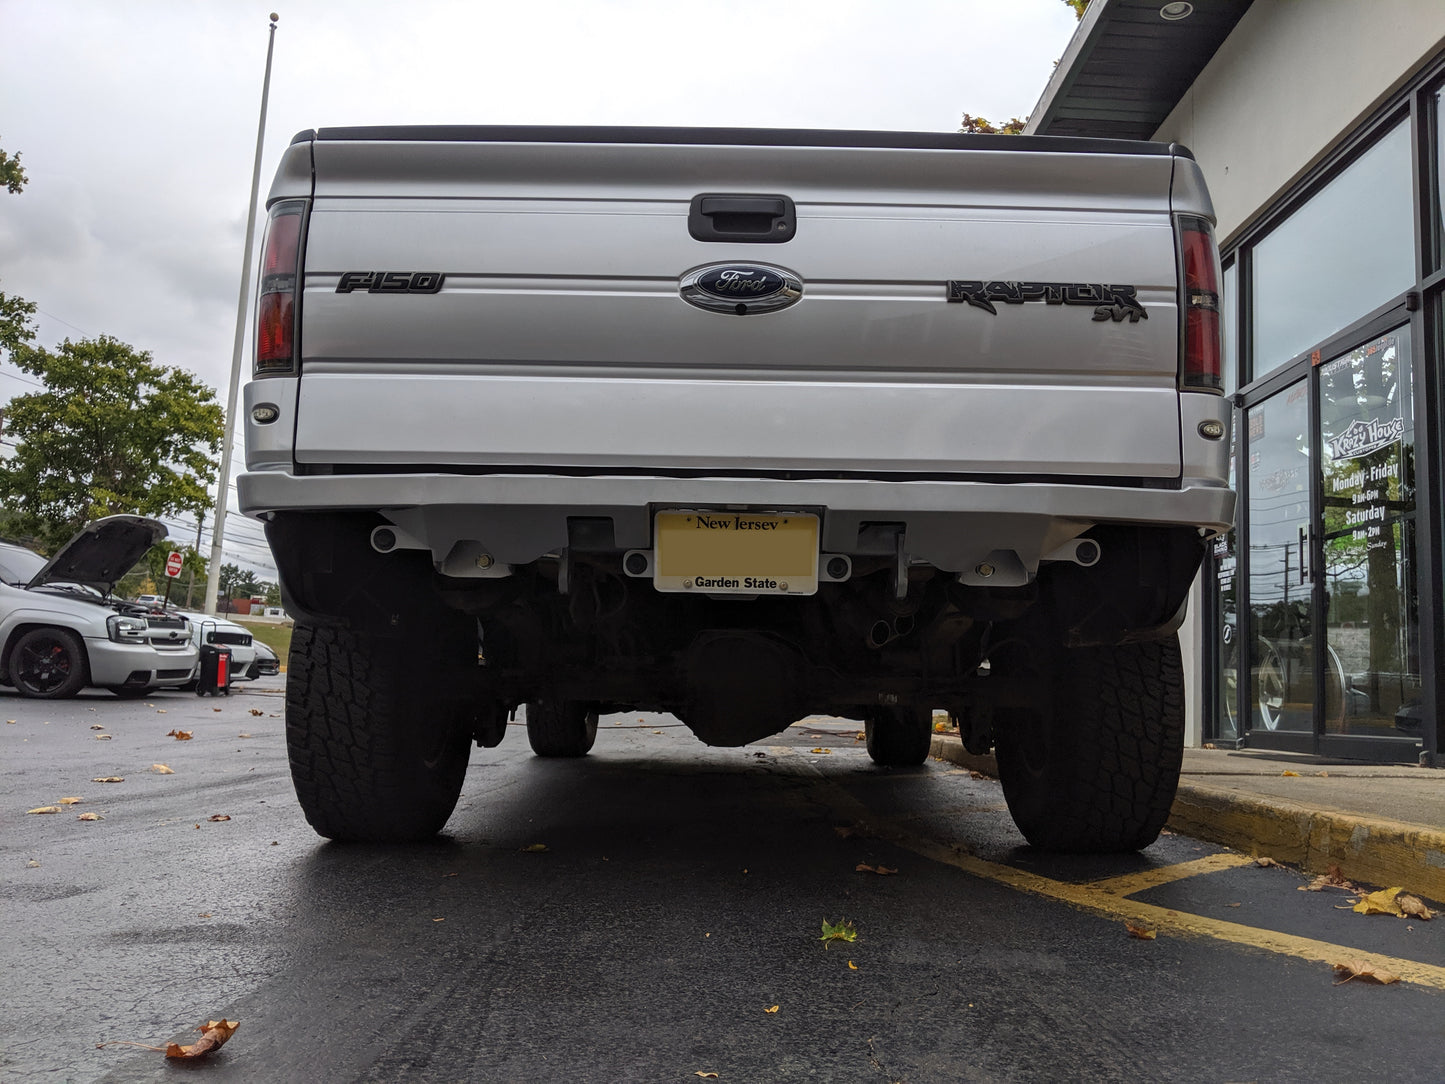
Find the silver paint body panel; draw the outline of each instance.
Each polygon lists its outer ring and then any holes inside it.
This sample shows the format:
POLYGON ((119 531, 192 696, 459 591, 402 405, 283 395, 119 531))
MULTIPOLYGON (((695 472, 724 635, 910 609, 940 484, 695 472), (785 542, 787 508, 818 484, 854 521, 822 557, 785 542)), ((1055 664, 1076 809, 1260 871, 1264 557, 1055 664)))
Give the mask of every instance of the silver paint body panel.
POLYGON ((253 516, 286 509, 378 508, 444 559, 453 546, 480 541, 501 561, 519 565, 566 544, 566 515, 611 515, 619 547, 646 547, 650 507, 735 504, 820 510, 826 551, 856 552, 860 523, 905 522, 912 556, 955 570, 998 548, 1016 549, 1027 566, 1098 521, 1194 525, 1217 532, 1233 520, 1223 443, 1197 435, 1203 418, 1229 419, 1220 396, 1178 392, 1177 272, 1171 212, 1213 216, 1196 164, 1170 155, 836 147, 321 140, 294 144, 285 156, 270 198, 311 198, 301 302, 301 376, 260 378, 246 387, 248 472, 239 480, 242 509, 253 516), (784 192, 797 206, 797 235, 780 245, 702 243, 688 236, 688 202, 701 191, 784 192), (1148 319, 1094 321, 1091 307, 1001 303, 996 314, 945 300, 948 279, 1133 284, 1148 319), (710 264, 758 261, 797 273, 803 297, 781 311, 740 317, 697 309, 678 294, 686 275, 710 264), (344 271, 441 271, 446 281, 437 294, 336 293, 344 271), (248 420, 257 403, 277 404, 282 416, 264 427, 248 420), (779 472, 812 472, 833 477, 777 479, 779 472))

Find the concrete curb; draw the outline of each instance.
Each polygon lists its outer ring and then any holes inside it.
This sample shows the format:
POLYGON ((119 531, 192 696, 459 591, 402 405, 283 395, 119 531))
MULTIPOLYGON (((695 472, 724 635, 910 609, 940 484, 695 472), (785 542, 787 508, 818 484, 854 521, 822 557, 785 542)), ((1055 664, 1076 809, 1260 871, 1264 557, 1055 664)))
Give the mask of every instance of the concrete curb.
MULTIPOLYGON (((1227 787, 1203 785, 1186 779, 1182 781, 1167 824, 1172 830, 1258 856, 1267 856, 1313 873, 1324 873, 1335 864, 1348 879, 1383 886, 1402 886, 1412 893, 1436 901, 1445 901, 1445 832, 1405 823, 1332 810, 1312 808, 1284 799, 1246 794, 1227 787)), ((997 778, 997 765, 994 756, 969 754, 953 735, 934 735, 931 747, 933 757, 997 778)))

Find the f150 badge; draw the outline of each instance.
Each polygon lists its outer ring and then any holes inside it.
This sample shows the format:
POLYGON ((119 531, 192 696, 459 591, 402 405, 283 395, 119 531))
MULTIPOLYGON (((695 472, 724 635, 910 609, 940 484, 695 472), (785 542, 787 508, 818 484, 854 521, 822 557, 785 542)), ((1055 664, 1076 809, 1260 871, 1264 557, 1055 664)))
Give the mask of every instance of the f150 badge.
POLYGON ((359 290, 364 290, 370 293, 411 293, 432 294, 440 292, 445 276, 439 272, 349 271, 342 274, 338 282, 336 293, 349 293, 359 290))
POLYGON ((748 315, 776 311, 791 305, 801 298, 803 286, 800 278, 785 269, 759 264, 730 263, 709 265, 692 271, 680 281, 681 297, 690 304, 709 311, 742 315, 748 315))
POLYGON ((1040 301, 1052 305, 1090 306, 1094 309, 1093 320, 1121 322, 1126 319, 1132 324, 1148 317, 1148 313, 1138 300, 1136 287, 1129 285, 966 280, 949 280, 946 285, 948 302, 964 302, 993 314, 998 313, 993 303, 1020 304, 1032 301, 1040 301))

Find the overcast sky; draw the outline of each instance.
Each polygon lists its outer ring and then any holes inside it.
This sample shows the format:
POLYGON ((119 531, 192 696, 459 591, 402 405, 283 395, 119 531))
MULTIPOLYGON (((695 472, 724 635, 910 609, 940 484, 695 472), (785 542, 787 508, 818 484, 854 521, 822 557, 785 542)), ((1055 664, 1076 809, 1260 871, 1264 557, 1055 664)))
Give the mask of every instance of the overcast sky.
MULTIPOLYGON (((260 198, 291 135, 310 127, 399 123, 704 125, 954 131, 964 110, 996 121, 1031 111, 1077 24, 1063 0, 848 0, 716 3, 652 0, 413 2, 286 0, 277 3, 0 0, 5 72, 0 91, 0 148, 21 156, 29 181, 23 196, 0 195, 0 289, 37 303, 40 345, 106 333, 200 376, 225 402, 270 10, 279 14, 260 198)), ((227 557, 271 571, 258 525, 232 516, 227 527, 227 557)), ((31 389, 10 364, 0 365, 0 402, 31 389)))

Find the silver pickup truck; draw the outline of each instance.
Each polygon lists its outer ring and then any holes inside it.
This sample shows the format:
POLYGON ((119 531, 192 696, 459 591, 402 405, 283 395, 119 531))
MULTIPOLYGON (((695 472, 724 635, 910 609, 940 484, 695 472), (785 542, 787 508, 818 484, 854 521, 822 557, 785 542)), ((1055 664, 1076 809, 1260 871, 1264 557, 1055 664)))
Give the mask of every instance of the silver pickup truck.
POLYGON ((950 712, 970 749, 995 748, 1010 811, 1032 844, 1063 850, 1134 850, 1157 837, 1176 789, 1185 727, 1178 625, 1207 540, 1232 522, 1227 404, 1220 394, 1219 277, 1210 203, 1196 164, 1181 146, 1051 138, 788 130, 393 127, 307 130, 292 140, 272 187, 259 288, 254 378, 245 389, 247 470, 238 481, 242 510, 264 521, 296 627, 288 675, 287 730, 293 776, 306 817, 324 837, 409 840, 438 832, 455 808, 472 741, 494 747, 519 705, 536 754, 577 757, 592 748, 599 714, 636 709, 673 712, 708 745, 743 746, 816 712, 862 720, 874 762, 900 768, 927 758, 934 710, 950 712))

